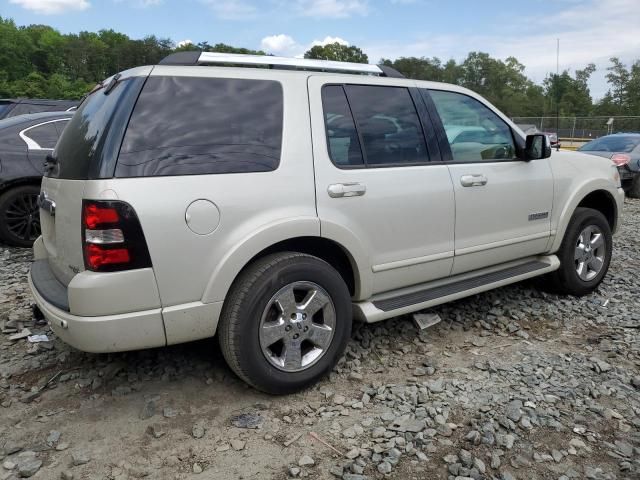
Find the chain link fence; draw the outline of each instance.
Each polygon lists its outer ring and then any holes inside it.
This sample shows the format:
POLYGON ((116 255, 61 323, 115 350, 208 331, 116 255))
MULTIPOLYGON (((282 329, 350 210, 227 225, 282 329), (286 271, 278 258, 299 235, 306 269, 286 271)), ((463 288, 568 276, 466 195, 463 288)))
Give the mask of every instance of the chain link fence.
POLYGON ((627 132, 633 132, 640 133, 640 116, 619 116, 611 117, 605 116, 583 117, 565 117, 546 116, 542 117, 513 117, 513 121, 517 124, 528 134, 534 131, 551 132, 557 132, 563 146, 569 147, 578 146, 593 139, 612 133, 627 132))

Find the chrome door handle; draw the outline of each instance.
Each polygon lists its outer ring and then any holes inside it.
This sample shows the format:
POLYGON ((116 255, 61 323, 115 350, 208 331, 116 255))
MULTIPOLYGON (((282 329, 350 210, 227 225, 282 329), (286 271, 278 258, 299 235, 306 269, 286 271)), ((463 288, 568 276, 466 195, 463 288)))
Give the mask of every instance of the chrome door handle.
POLYGON ((335 198, 347 197, 360 196, 364 195, 366 191, 366 186, 363 184, 354 182, 352 183, 343 183, 333 184, 329 185, 327 190, 330 197, 335 198))
POLYGON ((466 187, 483 186, 487 184, 488 178, 481 174, 475 174, 471 175, 464 175, 460 177, 461 186, 466 187))

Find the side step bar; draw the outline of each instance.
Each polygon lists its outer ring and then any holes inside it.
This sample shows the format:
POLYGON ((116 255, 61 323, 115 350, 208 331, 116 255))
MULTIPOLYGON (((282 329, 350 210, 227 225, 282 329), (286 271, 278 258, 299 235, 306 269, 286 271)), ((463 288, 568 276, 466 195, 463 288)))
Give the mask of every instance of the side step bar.
POLYGON ((516 264, 512 263, 500 268, 485 269, 485 273, 474 272, 457 276, 445 281, 433 282, 430 286, 425 285, 421 288, 404 289, 393 294, 375 295, 371 301, 353 303, 356 317, 368 323, 374 322, 427 308, 530 278, 556 270, 560 265, 559 261, 555 255, 533 258, 516 264))

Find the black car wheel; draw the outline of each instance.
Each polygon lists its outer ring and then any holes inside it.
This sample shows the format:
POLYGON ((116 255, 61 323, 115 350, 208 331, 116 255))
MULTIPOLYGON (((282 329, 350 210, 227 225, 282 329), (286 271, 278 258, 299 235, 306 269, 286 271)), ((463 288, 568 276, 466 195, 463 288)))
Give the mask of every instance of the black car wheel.
POLYGON ((24 185, 9 190, 0 196, 0 240, 9 245, 21 247, 31 247, 34 241, 40 234, 40 229, 39 208, 37 205, 37 198, 40 190, 39 186, 31 185, 24 185))
POLYGON ((596 210, 588 208, 577 208, 569 223, 557 255, 561 263, 560 268, 546 277, 546 285, 551 290, 557 293, 581 296, 591 293, 599 286, 608 270, 612 253, 612 236, 609 224, 603 214, 596 210))
POLYGON ((218 329, 218 336, 222 352, 229 366, 242 379, 259 390, 273 394, 286 394, 300 390, 314 383, 335 365, 343 353, 350 337, 352 321, 351 297, 343 279, 333 267, 319 258, 296 252, 283 252, 266 256, 251 264, 237 279, 225 301, 218 329))

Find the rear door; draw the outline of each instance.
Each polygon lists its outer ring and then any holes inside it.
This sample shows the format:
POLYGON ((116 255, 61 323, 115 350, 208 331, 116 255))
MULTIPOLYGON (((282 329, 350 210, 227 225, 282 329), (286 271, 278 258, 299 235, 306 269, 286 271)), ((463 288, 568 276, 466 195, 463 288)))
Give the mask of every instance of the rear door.
POLYGON ((535 160, 527 162, 516 158, 516 135, 506 121, 488 106, 473 97, 461 92, 438 90, 425 92, 425 99, 437 121, 441 122, 441 147, 452 178, 456 200, 455 257, 453 273, 457 274, 541 253, 545 251, 550 232, 550 224, 553 196, 553 178, 548 159, 535 160))
POLYGON ((365 299, 369 295, 448 276, 452 267, 455 213, 452 183, 446 166, 438 163, 439 153, 433 128, 420 119, 425 107, 412 83, 402 79, 395 84, 375 79, 368 80, 367 85, 342 77, 312 76, 309 80, 317 206, 323 236, 333 239, 353 252, 358 252, 368 265, 366 278, 361 278, 362 291, 355 295, 365 299))

